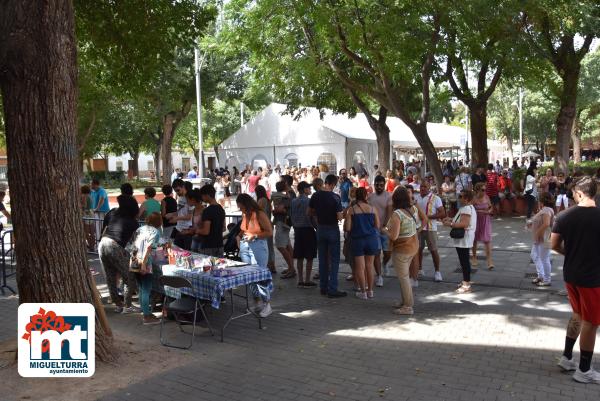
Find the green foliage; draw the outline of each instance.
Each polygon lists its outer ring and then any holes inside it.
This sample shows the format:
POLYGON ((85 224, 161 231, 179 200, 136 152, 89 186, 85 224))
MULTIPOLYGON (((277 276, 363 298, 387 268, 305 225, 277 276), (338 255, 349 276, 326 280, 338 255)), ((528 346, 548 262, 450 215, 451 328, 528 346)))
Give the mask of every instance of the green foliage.
POLYGON ((77 32, 80 54, 85 54, 85 59, 102 73, 104 82, 109 82, 114 89, 122 93, 130 93, 145 94, 149 83, 159 78, 158 73, 168 68, 172 63, 174 52, 177 48, 192 49, 197 39, 203 35, 209 23, 216 15, 216 7, 210 3, 202 3, 195 0, 179 0, 175 2, 162 0, 139 0, 117 1, 95 0, 75 0, 77 32))
POLYGON ((125 171, 91 171, 86 173, 84 178, 86 182, 96 179, 100 181, 104 187, 110 187, 117 186, 125 182, 125 171))
POLYGON ((600 48, 597 48, 595 52, 589 54, 582 60, 582 71, 578 91, 578 128, 583 138, 600 137, 600 48))
POLYGON ((444 122, 450 124, 457 116, 455 107, 453 107, 452 102, 454 95, 451 89, 441 83, 437 85, 432 85, 431 92, 431 103, 430 120, 431 122, 440 123, 444 122))
POLYGON ((216 15, 216 7, 210 2, 200 3, 194 0, 183 0, 175 2, 160 0, 134 0, 123 2, 99 0, 75 0, 76 22, 79 55, 79 122, 78 137, 79 151, 82 158, 90 157, 102 151, 120 152, 127 151, 140 147, 144 150, 155 150, 148 147, 152 144, 150 132, 155 132, 167 112, 180 109, 183 100, 194 99, 193 70, 193 48, 216 15))
MULTIPOLYGON (((600 167, 600 161, 583 161, 580 163, 574 163, 572 160, 569 164, 569 171, 581 171, 585 175, 595 176, 597 172, 600 167)), ((555 168, 552 162, 548 162, 540 166, 538 174, 541 175, 545 174, 548 168, 555 168)))

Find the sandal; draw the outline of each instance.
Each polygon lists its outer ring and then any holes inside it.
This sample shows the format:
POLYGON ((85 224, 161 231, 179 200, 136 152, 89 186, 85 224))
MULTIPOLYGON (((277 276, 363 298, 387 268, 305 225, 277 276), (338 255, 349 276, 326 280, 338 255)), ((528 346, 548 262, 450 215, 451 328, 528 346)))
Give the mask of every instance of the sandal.
POLYGON ((493 270, 495 266, 493 265, 489 265, 488 268, 488 270, 493 270))
POLYGON ((297 288, 306 288, 305 285, 305 283, 300 281, 297 284, 297 288))
POLYGON ((455 292, 458 294, 460 294, 471 293, 472 291, 471 286, 466 286, 462 285, 458 288, 457 288, 455 292))
POLYGON ((351 274, 349 275, 347 275, 345 279, 347 280, 345 281, 353 281, 354 279, 353 275, 351 274))
POLYGON ((539 284, 537 283, 542 282, 542 279, 538 278, 534 278, 531 282, 533 284, 539 284))
POLYGON ((292 271, 288 272, 284 272, 280 277, 283 279, 288 279, 296 277, 296 273, 295 271, 292 271))

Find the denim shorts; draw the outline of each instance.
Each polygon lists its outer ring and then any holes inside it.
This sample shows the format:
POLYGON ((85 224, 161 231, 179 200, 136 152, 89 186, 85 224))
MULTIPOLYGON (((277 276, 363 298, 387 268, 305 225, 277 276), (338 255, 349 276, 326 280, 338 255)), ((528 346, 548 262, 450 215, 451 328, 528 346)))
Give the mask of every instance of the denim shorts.
POLYGON ((381 249, 380 244, 380 240, 379 235, 374 235, 370 236, 356 238, 352 238, 352 254, 354 257, 359 256, 373 256, 378 255, 381 249))
POLYGON ((380 249, 385 252, 389 251, 389 237, 385 234, 381 232, 379 232, 380 249))

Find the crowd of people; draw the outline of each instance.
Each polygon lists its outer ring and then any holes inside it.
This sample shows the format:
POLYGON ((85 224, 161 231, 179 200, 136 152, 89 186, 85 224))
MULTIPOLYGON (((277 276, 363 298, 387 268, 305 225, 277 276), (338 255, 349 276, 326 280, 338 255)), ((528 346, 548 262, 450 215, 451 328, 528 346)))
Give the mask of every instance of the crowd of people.
MULTIPOLYGON (((158 203, 154 188, 144 190, 145 201, 140 205, 134 200, 132 186, 124 185, 118 198, 119 208, 108 210, 105 192, 96 181, 82 189, 82 206, 88 215, 106 213, 99 251, 111 297, 119 312, 137 312, 131 301, 131 288, 139 287, 144 324, 154 324, 157 320, 149 311, 148 291, 152 248, 156 246, 161 235, 172 239, 177 246, 207 255, 223 256, 223 233, 226 229, 224 208, 235 196, 235 203, 242 216, 237 241, 240 260, 270 269, 276 275, 275 252, 280 252, 285 265, 280 274, 281 279, 296 279, 299 289, 319 288, 321 294, 330 298, 347 297, 338 282, 340 259, 344 257, 353 272, 345 278, 354 284, 353 296, 366 301, 376 296, 376 288, 381 287, 390 262, 399 280, 400 298, 393 305, 392 313, 411 316, 414 312, 413 290, 419 285, 426 245, 433 260, 433 281, 443 281, 438 248, 438 228, 442 225, 449 228, 451 241, 456 250, 463 278, 455 292, 462 294, 472 292, 471 271, 478 263, 478 244, 483 243, 487 268, 492 271, 495 267, 492 256, 492 225, 502 212, 515 213, 517 198, 521 195, 527 202, 526 225, 532 233, 531 257, 536 266, 537 276, 532 283, 538 286, 551 286, 550 248, 565 255, 565 279, 574 313, 561 366, 566 369, 573 368, 571 343, 580 330, 582 338, 582 358, 593 350, 589 332, 600 324, 600 281, 590 290, 588 280, 596 280, 600 274, 576 252, 581 251, 571 238, 580 238, 570 224, 576 213, 574 206, 593 202, 596 195, 595 180, 576 172, 571 178, 548 169, 539 177, 537 162, 530 162, 520 188, 512 182, 515 169, 492 164, 471 169, 453 160, 443 163, 444 180, 439 186, 430 174, 424 174, 419 163, 396 163, 393 170, 382 171, 374 165, 372 177, 364 170, 342 168, 335 175, 324 165, 307 168, 248 168, 243 171, 220 169, 211 172, 212 183, 195 190, 190 183, 174 175, 172 184, 163 186, 163 199, 158 203), (587 272, 568 275, 569 263, 586 265, 587 272), (118 295, 118 277, 126 283, 123 299, 118 295), (145 219, 149 228, 139 227, 138 219, 145 219), (313 273, 314 258, 318 258, 318 271, 313 273), (136 254, 137 265, 131 261, 136 254)), ((269 288, 264 282, 253 287, 257 313, 266 318, 271 312, 269 288)), ((596 377, 585 363, 578 368, 580 381, 596 377)), ((589 212, 595 220, 600 211, 589 212)))

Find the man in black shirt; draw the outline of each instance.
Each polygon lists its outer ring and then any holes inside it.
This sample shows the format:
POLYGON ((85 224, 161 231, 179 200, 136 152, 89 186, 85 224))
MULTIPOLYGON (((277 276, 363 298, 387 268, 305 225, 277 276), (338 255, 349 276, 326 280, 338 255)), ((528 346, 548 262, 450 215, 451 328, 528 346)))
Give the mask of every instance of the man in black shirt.
POLYGON ((600 209, 596 208, 594 200, 597 190, 596 182, 590 177, 583 177, 573 186, 573 196, 578 205, 559 214, 553 227, 551 239, 552 249, 565 256, 563 270, 564 279, 573 313, 568 324, 564 352, 558 364, 561 368, 568 371, 575 370, 573 377, 578 382, 600 384, 600 373, 591 368, 591 364, 594 348, 597 329, 600 324, 600 245, 600 209), (572 360, 572 352, 578 336, 580 341, 580 360, 578 365, 572 360))
POLYGON ((346 292, 338 291, 338 275, 340 256, 340 233, 338 223, 342 218, 342 209, 340 197, 332 191, 337 184, 337 177, 331 174, 326 177, 323 189, 313 194, 310 200, 308 214, 317 218, 317 236, 319 267, 319 272, 321 295, 327 295, 331 298, 337 298, 346 296, 346 292))
POLYGON ((472 187, 474 188, 476 184, 480 182, 487 183, 487 178, 484 172, 484 168, 482 166, 478 166, 476 172, 476 173, 471 176, 472 183, 472 187))
POLYGON ((207 184, 200 188, 200 192, 202 197, 202 201, 209 205, 203 210, 201 218, 201 226, 197 229, 195 233, 202 236, 201 247, 198 252, 210 256, 223 257, 223 233, 225 226, 225 211, 218 203, 215 198, 216 191, 213 185, 207 184))

